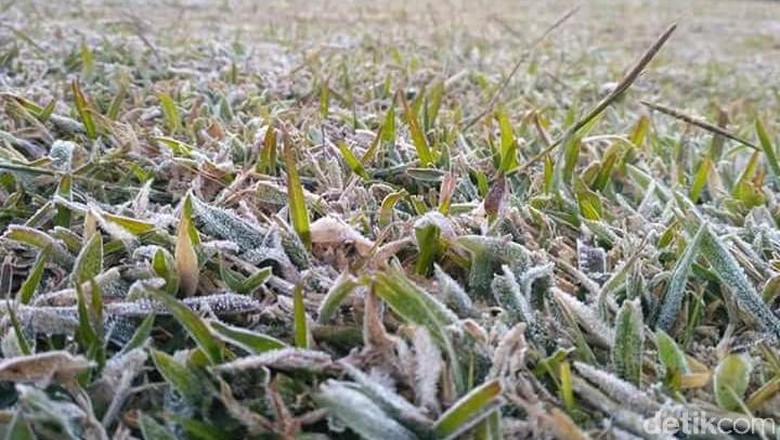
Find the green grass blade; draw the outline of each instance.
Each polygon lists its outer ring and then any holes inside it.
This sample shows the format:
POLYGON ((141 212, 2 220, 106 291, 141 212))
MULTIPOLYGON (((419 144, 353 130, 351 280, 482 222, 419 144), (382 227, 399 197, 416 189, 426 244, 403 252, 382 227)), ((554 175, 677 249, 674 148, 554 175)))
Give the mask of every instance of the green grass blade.
POLYGON ((77 112, 82 121, 84 128, 89 139, 94 140, 97 138, 97 128, 92 116, 90 105, 81 88, 77 80, 72 81, 72 90, 74 97, 77 112))
POLYGON ((780 179, 780 165, 773 145, 761 119, 756 118, 755 123, 755 127, 760 145, 766 157, 769 166, 777 182, 780 179))
POLYGON ((273 337, 242 328, 228 325, 215 320, 208 322, 211 328, 216 336, 225 342, 237 346, 250 353, 259 354, 271 350, 287 347, 287 344, 273 337))
POLYGON ((266 129, 263 141, 262 150, 255 170, 261 173, 271 173, 274 169, 277 157, 277 144, 276 129, 270 124, 266 129))
POLYGON ((564 407, 569 413, 573 413, 576 409, 576 404, 574 396, 573 383, 571 371, 571 364, 568 360, 564 360, 559 364, 560 387, 560 395, 564 405, 564 407))
POLYGON ((29 304, 39 286, 42 278, 45 266, 49 258, 51 248, 47 247, 40 251, 33 266, 24 282, 23 282, 17 295, 17 300, 22 304, 29 304))
POLYGON ((420 127, 415 113, 410 107, 403 94, 399 94, 402 103, 404 108, 404 118, 409 128, 413 143, 415 147, 420 163, 424 168, 432 165, 434 161, 433 154, 428 145, 428 142, 425 135, 420 127))
POLYGON ((294 334, 295 346, 299 348, 308 349, 309 347, 309 338, 308 325, 303 296, 304 295, 302 286, 298 284, 295 288, 293 295, 294 319, 294 334))
POLYGON ((122 349, 121 353, 127 353, 134 349, 143 345, 149 338, 153 329, 156 316, 155 312, 147 315, 138 327, 131 338, 122 349))
POLYGON ((752 365, 750 361, 746 356, 739 354, 730 354, 721 361, 715 370, 713 377, 713 387, 716 401, 721 408, 732 411, 740 411, 744 406, 742 399, 748 387, 752 369, 752 365))
POLYGON ((511 123, 505 109, 499 108, 497 115, 499 126, 501 143, 500 150, 500 156, 501 160, 499 168, 499 172, 508 173, 518 166, 517 151, 517 144, 511 123))
POLYGON ((109 106, 106 116, 109 120, 115 121, 119 117, 119 113, 126 96, 127 92, 127 87, 125 82, 121 82, 109 106))
POLYGON ((178 133, 182 126, 182 119, 178 108, 172 97, 166 93, 158 93, 158 97, 163 112, 168 130, 174 135, 178 133))
POLYGON ((702 225, 688 244, 676 264, 667 288, 666 294, 663 299, 656 324, 656 327, 666 332, 670 331, 677 321, 684 297, 686 284, 691 267, 697 255, 705 233, 702 225))
POLYGON ((647 116, 643 115, 637 122, 630 134, 629 139, 635 147, 641 147, 647 137, 650 125, 650 121, 647 116))
POLYGON ((289 210, 293 228, 303 242, 307 249, 311 249, 312 241, 311 241, 310 218, 304 195, 303 188, 297 167, 295 155, 292 144, 286 133, 284 136, 284 159, 287 176, 287 186, 289 210))
POLYGON ((19 346, 22 355, 28 355, 32 354, 32 350, 30 345, 17 318, 16 313, 13 307, 8 300, 6 304, 6 309, 14 331, 15 336, 19 346))
POLYGON ((150 353, 157 370, 165 380, 169 384, 189 402, 197 406, 206 400, 210 400, 211 395, 207 391, 202 375, 196 374, 196 370, 190 368, 182 364, 171 356, 161 351, 151 349, 150 353))
POLYGON ((357 158, 354 154, 349 148, 345 141, 339 140, 337 143, 340 152, 345 162, 348 166, 355 174, 364 179, 368 179, 368 174, 362 163, 357 158))
POLYGON ((236 292, 242 294, 251 294, 268 280, 269 280, 272 275, 272 267, 264 267, 243 280, 237 287, 236 292))
POLYGON ((96 233, 83 247, 76 259, 74 266, 72 277, 72 282, 78 286, 92 279, 103 271, 103 242, 101 234, 96 233))
POLYGON ((437 439, 451 439, 456 437, 471 427, 475 423, 487 417, 490 413, 500 401, 499 397, 502 391, 502 387, 499 381, 494 379, 471 391, 457 402, 438 419, 434 426, 434 431, 437 439))
POLYGON ((667 387, 678 391, 682 375, 689 372, 687 361, 683 352, 671 336, 659 328, 656 332, 656 345, 659 359, 663 367, 664 377, 664 383, 667 387))
POLYGON ((707 182, 710 174, 710 170, 713 169, 713 162, 709 155, 706 155, 702 161, 694 177, 689 193, 689 197, 694 204, 699 200, 701 193, 707 182))
POLYGON ((209 361, 215 365, 222 362, 223 345, 217 341, 202 318, 200 317, 188 307, 167 293, 154 289, 149 289, 154 298, 163 303, 173 316, 185 329, 188 333, 208 357, 209 361))
POLYGON ((615 339, 611 354, 615 372, 621 378, 635 385, 640 386, 642 370, 642 358, 644 346, 644 324, 640 305, 638 300, 625 300, 617 315, 615 325, 615 339))
POLYGON ((343 272, 335 281, 319 305, 318 311, 317 322, 321 324, 327 323, 337 311, 342 302, 360 285, 358 281, 346 272, 343 272))

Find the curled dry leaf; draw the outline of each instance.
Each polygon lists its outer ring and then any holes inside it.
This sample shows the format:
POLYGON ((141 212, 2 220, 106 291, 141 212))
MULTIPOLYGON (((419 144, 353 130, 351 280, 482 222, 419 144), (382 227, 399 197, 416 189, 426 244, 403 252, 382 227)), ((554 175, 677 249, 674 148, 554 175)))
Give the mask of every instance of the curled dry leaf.
POLYGON ((47 383, 54 380, 60 383, 66 383, 73 379, 76 375, 90 368, 94 364, 83 356, 77 355, 75 356, 65 351, 51 351, 43 353, 12 358, 0 362, 0 380, 6 381, 19 382, 47 383))
POLYGON ((320 244, 334 246, 345 244, 353 244, 362 257, 369 255, 374 246, 374 242, 366 238, 342 220, 332 216, 327 216, 314 221, 310 226, 312 244, 320 244))

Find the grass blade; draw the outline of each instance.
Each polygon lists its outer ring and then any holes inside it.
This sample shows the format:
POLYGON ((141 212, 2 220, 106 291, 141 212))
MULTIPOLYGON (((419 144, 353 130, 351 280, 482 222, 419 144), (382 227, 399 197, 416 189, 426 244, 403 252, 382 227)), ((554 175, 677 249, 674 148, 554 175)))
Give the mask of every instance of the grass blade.
POLYGON ((343 272, 336 280, 328 291, 325 297, 319 305, 318 312, 317 322, 323 324, 329 321, 336 312, 343 301, 360 285, 358 281, 346 272, 343 272))
POLYGON ((192 223, 192 205, 191 196, 187 195, 182 203, 180 220, 178 225, 176 242, 174 256, 182 295, 186 297, 193 296, 196 292, 198 287, 199 271, 198 258, 196 253, 191 231, 194 227, 192 223))
POLYGON ((399 96, 404 108, 404 117, 409 128, 413 143, 415 147, 420 163, 423 167, 427 167, 433 165, 434 159, 433 153, 430 149, 426 138, 419 125, 416 114, 411 109, 403 94, 399 94, 399 96))
POLYGON ((94 278, 103 271, 103 242, 101 234, 96 233, 83 247, 76 259, 71 279, 74 284, 80 285, 94 278))
POLYGON ((660 329, 666 332, 670 331, 676 322, 682 305, 686 284, 691 267, 699 251, 700 246, 705 233, 702 225, 688 244, 676 264, 665 295, 662 302, 656 324, 656 328, 660 329))
POLYGON ((740 411, 745 406, 742 399, 748 387, 752 368, 752 364, 748 358, 739 354, 730 354, 721 361, 716 368, 713 378, 713 386, 716 400, 719 406, 724 409, 734 411, 740 411))
POLYGON ((566 144, 568 140, 593 121, 616 100, 625 93, 657 54, 661 48, 667 41, 676 28, 676 24, 672 24, 666 30, 643 55, 640 59, 629 71, 615 88, 589 111, 582 117, 575 122, 561 137, 532 158, 520 167, 518 171, 524 171, 534 163, 543 158, 561 144, 566 144))
POLYGON ((151 349, 150 353, 157 370, 165 380, 169 384, 189 402, 197 407, 205 400, 210 400, 211 395, 208 391, 207 382, 196 371, 182 364, 171 356, 161 351, 151 349))
POLYGON ((615 325, 615 340, 611 355, 616 374, 623 379, 635 385, 640 387, 642 368, 642 358, 644 346, 644 324, 640 305, 638 300, 625 300, 617 315, 615 325))
POLYGON ((28 276, 23 283, 17 295, 17 300, 22 304, 29 304, 40 284, 45 266, 50 254, 50 248, 46 246, 39 254, 28 276))
POLYGON ((182 126, 182 119, 178 108, 171 96, 166 93, 159 93, 158 98, 160 102, 168 130, 174 135, 178 133, 182 126))
POLYGON ((292 224, 294 229, 307 249, 311 249, 312 241, 311 241, 310 218, 304 195, 303 188, 300 177, 298 173, 294 151, 289 137, 285 132, 284 137, 284 160, 286 168, 287 178, 288 200, 292 224))
POLYGON ((500 404, 500 395, 502 391, 502 386, 498 380, 492 380, 471 391, 457 402, 446 412, 438 419, 434 426, 434 431, 437 437, 441 439, 451 439, 456 437, 475 424, 489 415, 496 405, 500 404))
POLYGON ((89 139, 94 140, 97 138, 97 128, 92 116, 91 109, 89 102, 82 91, 77 79, 72 82, 72 90, 74 97, 77 112, 82 121, 84 128, 89 139))
POLYGON ((308 349, 309 347, 309 336, 307 319, 303 297, 303 289, 301 285, 296 285, 293 295, 294 319, 294 334, 295 346, 299 348, 308 349))
POLYGON ((324 383, 315 399, 334 416, 356 433, 367 439, 383 439, 414 440, 419 439, 414 433, 386 414, 372 399, 345 383, 331 380, 324 383))
POLYGON ((215 365, 222 362, 223 345, 215 339, 205 322, 188 307, 173 297, 162 291, 155 289, 148 289, 154 298, 163 303, 173 316, 185 329, 206 355, 211 363, 215 365))
POLYGON ((739 143, 752 149, 760 149, 752 143, 722 128, 707 122, 701 119, 687 115, 680 111, 660 104, 646 101, 641 101, 642 104, 652 109, 673 117, 687 123, 703 129, 717 135, 730 139, 739 143))
POLYGON ((341 153, 344 160, 349 167, 355 174, 364 179, 368 179, 369 177, 367 172, 363 165, 349 148, 345 141, 340 140, 336 143, 341 153))
POLYGON ((758 118, 755 119, 755 127, 760 145, 765 155, 770 168, 777 182, 780 179, 780 164, 769 136, 765 129, 763 122, 758 118))
POLYGON ((237 346, 245 350, 250 353, 257 354, 268 351, 287 347, 287 344, 273 337, 238 327, 228 325, 212 319, 209 324, 215 335, 223 341, 237 346))
POLYGON ((756 319, 761 327, 775 337, 780 337, 780 320, 763 301, 753 285, 749 281, 736 259, 731 254, 719 238, 712 233, 705 224, 701 245, 703 255, 710 263, 714 272, 725 286, 732 292, 741 306, 752 318, 756 319))

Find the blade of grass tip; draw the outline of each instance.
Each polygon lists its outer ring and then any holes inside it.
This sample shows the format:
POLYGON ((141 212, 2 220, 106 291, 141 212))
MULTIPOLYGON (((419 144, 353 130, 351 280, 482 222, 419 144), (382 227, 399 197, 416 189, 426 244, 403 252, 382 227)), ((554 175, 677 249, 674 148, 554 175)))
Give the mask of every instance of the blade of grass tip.
POLYGON ((226 342, 237 346, 250 353, 259 354, 271 350, 283 348, 288 345, 283 342, 270 336, 245 329, 224 324, 216 320, 212 320, 209 324, 217 337, 226 342))
POLYGON ((39 254, 28 276, 21 286, 16 299, 22 304, 29 304, 39 285, 42 278, 44 269, 51 252, 50 247, 46 246, 39 254))
POLYGON ((633 145, 638 148, 642 146, 647 136, 650 124, 650 121, 648 117, 644 115, 642 115, 632 130, 629 139, 633 145))
POLYGON ((89 103, 82 90, 78 81, 74 80, 72 83, 72 91, 74 95, 75 103, 77 112, 82 121, 86 132, 89 139, 94 140, 97 138, 97 129, 91 113, 89 103))
POLYGON ((675 267, 668 285, 666 294, 661 305, 656 327, 668 333, 677 321, 682 304, 685 291, 685 287, 691 267, 699 250, 700 245, 704 234, 704 226, 700 226, 699 230, 688 244, 685 250, 679 259, 675 267))
POLYGON ((306 349, 309 347, 309 339, 308 326, 304 302, 303 299, 303 289, 300 284, 295 287, 293 296, 294 318, 294 338, 296 347, 306 349))
POLYGON ((433 164, 433 155, 428 145, 427 140, 419 125, 415 112, 410 107, 403 93, 399 92, 397 95, 401 101, 404 108, 404 118, 407 122, 418 157, 422 166, 427 167, 433 164))
POLYGON ((346 143, 342 140, 337 141, 337 145, 342 156, 345 162, 354 173, 360 177, 364 179, 368 179, 368 174, 363 165, 357 158, 346 143))
POLYGON ((502 386, 498 379, 494 379, 471 391, 457 402, 438 419, 434 426, 434 432, 438 439, 449 439, 455 437, 489 414, 491 409, 500 402, 499 398, 502 391, 502 386))
POLYGON ((615 373, 621 378, 639 387, 641 383, 642 371, 642 358, 645 338, 643 317, 639 299, 624 301, 615 319, 615 333, 613 346, 611 352, 611 357, 615 373))
POLYGON ((272 274, 272 267, 266 267, 259 270, 255 273, 244 279, 240 284, 237 289, 237 293, 244 294, 250 294, 269 279, 272 274))
POLYGON ((345 298, 350 294, 360 285, 358 281, 347 272, 343 272, 335 281, 319 305, 317 322, 324 325, 336 312, 338 308, 345 298))
MULTIPOLYGON (((76 284, 77 302, 78 327, 76 331, 76 339, 86 351, 89 359, 95 361, 96 349, 100 344, 98 335, 92 325, 86 297, 84 292, 80 284, 76 284)), ((87 374, 86 378, 90 377, 87 374)))
POLYGON ((504 78, 484 109, 478 114, 466 122, 460 129, 461 133, 472 127, 486 116, 492 112, 495 106, 512 79, 517 73, 522 65, 533 55, 538 47, 545 39, 570 18, 579 10, 580 6, 578 5, 569 10, 558 19, 539 36, 535 39, 515 63, 508 75, 504 78))
POLYGON ((564 404, 564 408, 571 414, 576 410, 576 405, 574 397, 571 369, 571 363, 567 360, 565 360, 559 364, 560 386, 560 392, 561 398, 564 404))
POLYGON ((192 222, 192 207, 191 196, 188 194, 182 204, 180 221, 177 234, 174 256, 182 294, 186 297, 194 295, 197 291, 199 279, 199 271, 198 260, 191 234, 192 222))
POLYGON ((97 361, 97 367, 96 374, 100 374, 105 365, 106 359, 105 328, 104 324, 103 301, 100 289, 93 277, 90 281, 90 290, 91 296, 90 305, 90 316, 93 321, 91 325, 94 331, 96 337, 95 344, 91 351, 94 352, 93 360, 97 361))
POLYGON ((286 168, 287 177, 288 201, 290 208, 290 216, 294 229, 307 249, 311 249, 312 244, 310 226, 310 216, 305 201, 301 180, 297 168, 295 154, 288 134, 283 132, 284 152, 284 160, 286 168))
POLYGON ((101 234, 96 232, 82 248, 76 260, 71 278, 74 283, 79 285, 89 281, 103 271, 103 242, 101 234))
POLYGON ((126 95, 127 89, 125 82, 121 82, 118 89, 116 94, 112 100, 106 115, 109 119, 113 121, 118 118, 121 107, 126 95))
POLYGON ((426 130, 430 130, 434 125, 439 113, 441 106, 445 90, 445 84, 443 80, 438 80, 432 89, 426 97, 426 105, 425 109, 426 121, 426 130))
POLYGON ((158 96, 168 128, 172 134, 176 134, 180 130, 182 123, 179 110, 170 95, 166 93, 159 93, 158 96))
POLYGON ((627 91, 668 40, 677 27, 675 23, 668 27, 624 77, 618 85, 604 98, 598 103, 584 116, 578 120, 560 137, 549 146, 545 148, 522 165, 516 170, 523 171, 551 152, 560 145, 565 143, 581 129, 587 125, 613 103, 618 98, 627 91))
POLYGON ((501 162, 498 171, 506 173, 511 171, 518 165, 517 152, 517 144, 510 120, 504 108, 499 107, 497 118, 499 123, 501 143, 500 156, 501 162))
POLYGON ((256 171, 263 173, 271 173, 273 170, 276 162, 277 154, 277 143, 276 130, 273 125, 269 125, 266 129, 265 136, 264 136, 262 149, 256 167, 256 171))
MULTIPOLYGON (((723 147, 725 139, 723 136, 717 135, 712 138, 710 145, 709 153, 713 161, 717 161, 721 158, 722 154, 723 147)), ((724 129, 728 126, 729 120, 728 113, 724 109, 719 107, 718 110, 718 115, 717 126, 724 129)))
POLYGON ((667 115, 710 132, 714 134, 722 136, 737 142, 752 149, 756 150, 760 149, 756 145, 716 125, 707 122, 699 118, 687 115, 676 109, 659 104, 643 100, 640 100, 641 104, 667 115))
POLYGON ((755 126, 758 138, 767 160, 769 166, 771 170, 776 183, 780 183, 780 164, 769 136, 765 129, 764 125, 760 118, 756 118, 755 122, 755 126))
POLYGON ((201 375, 197 374, 196 370, 189 368, 178 361, 173 356, 161 351, 151 349, 150 354, 156 369, 169 385, 178 392, 191 404, 199 405, 211 397, 208 393, 208 383, 203 381, 201 375))
POLYGON ((148 339, 152 331, 156 316, 157 315, 153 312, 145 317, 134 333, 129 342, 122 348, 121 353, 127 353, 134 349, 143 345, 148 339))
POLYGON ((713 167, 713 163, 709 154, 707 154, 702 161, 694 177, 694 179, 689 192, 689 197, 693 203, 697 202, 708 180, 710 171, 713 167))
POLYGON ((28 342, 22 330, 22 328, 16 316, 16 312, 11 304, 10 299, 6 299, 6 309, 17 339, 19 348, 23 355, 30 355, 32 351, 28 342))
POLYGON ((82 41, 80 49, 80 55, 82 63, 82 72, 83 76, 88 78, 91 77, 94 71, 94 54, 85 41, 82 41))
POLYGON ((164 304, 176 320, 181 324, 207 356, 212 363, 216 365, 222 362, 222 345, 213 335, 203 319, 187 306, 170 295, 158 289, 148 289, 154 298, 164 304))
POLYGON ((47 122, 53 113, 56 107, 57 99, 52 99, 42 111, 37 115, 38 119, 42 122, 47 122))

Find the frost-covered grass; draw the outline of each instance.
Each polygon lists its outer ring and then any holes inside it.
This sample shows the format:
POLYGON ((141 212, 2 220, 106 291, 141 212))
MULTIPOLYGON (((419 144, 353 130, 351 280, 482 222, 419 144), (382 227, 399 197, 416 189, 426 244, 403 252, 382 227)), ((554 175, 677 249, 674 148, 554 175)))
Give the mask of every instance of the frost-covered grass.
POLYGON ((751 421, 755 438, 775 438, 780 378, 778 295, 780 291, 780 151, 780 3, 764 1, 591 1, 577 7, 568 1, 419 2, 377 1, 202 2, 181 0, 152 6, 141 2, 8 2, 0 7, 0 229, 0 294, 0 427, 5 438, 276 438, 343 439, 656 438, 651 421, 698 416, 727 429, 751 421))

